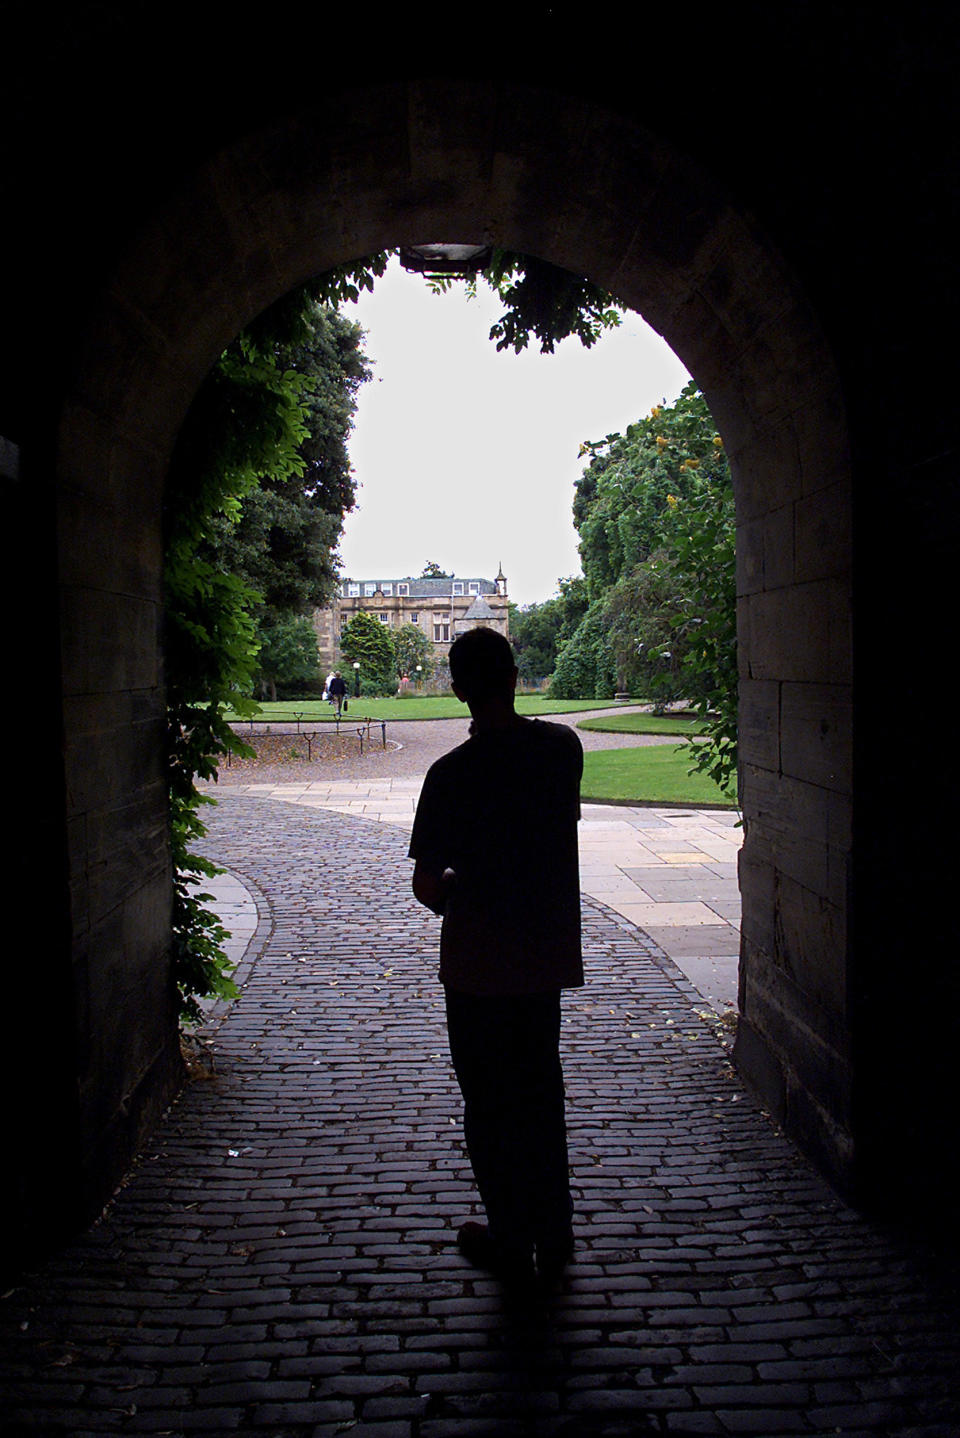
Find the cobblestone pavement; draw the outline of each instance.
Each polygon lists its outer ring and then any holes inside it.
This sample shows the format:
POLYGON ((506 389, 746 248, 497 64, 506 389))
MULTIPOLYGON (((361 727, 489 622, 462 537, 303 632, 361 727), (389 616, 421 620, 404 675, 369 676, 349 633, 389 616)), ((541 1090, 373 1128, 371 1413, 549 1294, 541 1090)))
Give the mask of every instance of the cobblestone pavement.
POLYGON ((371 1438, 618 1438, 622 1435, 868 1435, 886 1438, 956 1438, 960 1430, 960 1297, 950 1270, 914 1245, 863 1220, 830 1193, 741 1088, 714 1026, 700 1015, 695 990, 641 931, 594 900, 584 911, 588 987, 565 998, 564 1046, 578 1251, 563 1285, 520 1303, 465 1263, 452 1240, 473 1202, 435 977, 436 921, 411 900, 405 833, 388 824, 227 792, 210 818, 209 850, 256 896, 260 917, 241 998, 212 1034, 216 1075, 189 1085, 99 1224, 0 1300, 0 1431, 7 1435, 210 1434, 371 1438))
MULTIPOLYGON (((597 805, 584 802, 580 835, 581 889, 640 926, 660 944, 719 1014, 730 1013, 737 1004, 740 906, 736 861, 742 835, 734 811, 597 805)), ((402 749, 366 748, 362 757, 349 751, 310 763, 305 756, 282 765, 263 763, 221 771, 221 787, 410 827, 423 778, 431 762, 467 737, 468 719, 393 723, 392 733, 402 735, 402 749)), ((626 747, 675 741, 646 735, 621 735, 579 730, 585 748, 626 747)), ((218 903, 225 897, 230 906, 228 927, 243 928, 245 921, 234 906, 234 897, 216 890, 218 903)), ((551 722, 574 723, 584 715, 552 716, 551 722)))

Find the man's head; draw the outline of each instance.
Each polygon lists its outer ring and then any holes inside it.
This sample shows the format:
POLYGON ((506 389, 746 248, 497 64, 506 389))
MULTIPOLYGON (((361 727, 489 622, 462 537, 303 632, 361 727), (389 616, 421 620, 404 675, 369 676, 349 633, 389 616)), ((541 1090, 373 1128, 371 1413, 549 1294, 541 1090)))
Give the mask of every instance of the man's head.
POLYGON ((507 639, 497 631, 481 627, 467 631, 454 641, 449 651, 449 662, 452 684, 457 695, 471 706, 484 704, 492 700, 512 700, 517 674, 513 651, 507 639))

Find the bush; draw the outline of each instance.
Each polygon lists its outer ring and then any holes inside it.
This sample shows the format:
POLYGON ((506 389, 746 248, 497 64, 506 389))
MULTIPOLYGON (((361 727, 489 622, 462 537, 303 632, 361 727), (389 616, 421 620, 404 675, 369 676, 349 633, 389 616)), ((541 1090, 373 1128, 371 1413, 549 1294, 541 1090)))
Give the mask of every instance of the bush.
POLYGON ((550 698, 590 698, 603 699, 614 698, 616 691, 615 664, 608 631, 599 606, 589 610, 572 636, 561 645, 550 688, 550 698))
MULTIPOLYGON (((368 679, 361 677, 360 694, 365 697, 395 697, 397 693, 397 681, 395 675, 387 679, 375 676, 368 679)), ((353 696, 348 692, 348 698, 353 696)))

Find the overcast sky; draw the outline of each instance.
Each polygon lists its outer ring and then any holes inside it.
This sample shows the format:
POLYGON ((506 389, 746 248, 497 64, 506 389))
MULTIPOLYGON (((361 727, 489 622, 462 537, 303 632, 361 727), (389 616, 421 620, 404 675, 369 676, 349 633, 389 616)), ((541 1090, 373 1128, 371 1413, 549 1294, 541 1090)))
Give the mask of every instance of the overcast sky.
POLYGON ((587 351, 576 338, 565 340, 551 357, 532 347, 521 355, 497 351, 487 332, 502 310, 492 292, 481 284, 477 301, 468 301, 461 286, 441 297, 430 293, 424 281, 392 262, 387 274, 345 314, 363 324, 375 378, 361 387, 350 451, 358 486, 358 508, 347 517, 341 549, 344 576, 363 579, 418 575, 429 560, 460 577, 493 578, 502 562, 510 596, 520 605, 543 601, 555 593, 558 578, 581 572, 571 508, 575 482, 585 463, 577 454, 581 442, 621 431, 659 401, 675 399, 689 375, 664 341, 635 314, 587 351))

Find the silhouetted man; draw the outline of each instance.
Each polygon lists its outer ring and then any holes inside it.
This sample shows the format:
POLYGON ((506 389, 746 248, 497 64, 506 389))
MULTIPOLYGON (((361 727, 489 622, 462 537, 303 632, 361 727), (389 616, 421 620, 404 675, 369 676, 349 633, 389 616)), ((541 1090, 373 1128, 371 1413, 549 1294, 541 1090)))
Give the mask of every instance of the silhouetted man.
POLYGON ((509 642, 494 630, 479 628, 458 637, 448 652, 453 690, 472 713, 471 738, 431 765, 422 789, 410 842, 415 897, 443 918, 440 946, 440 981, 444 984, 451 1055, 464 1101, 464 1136, 489 1225, 466 1222, 457 1235, 462 1252, 473 1262, 509 1278, 532 1278, 535 1266, 544 1277, 560 1272, 573 1246, 562 1071, 559 1056, 560 990, 582 984, 577 826, 583 749, 572 728, 520 717, 513 709, 517 672, 509 642))

